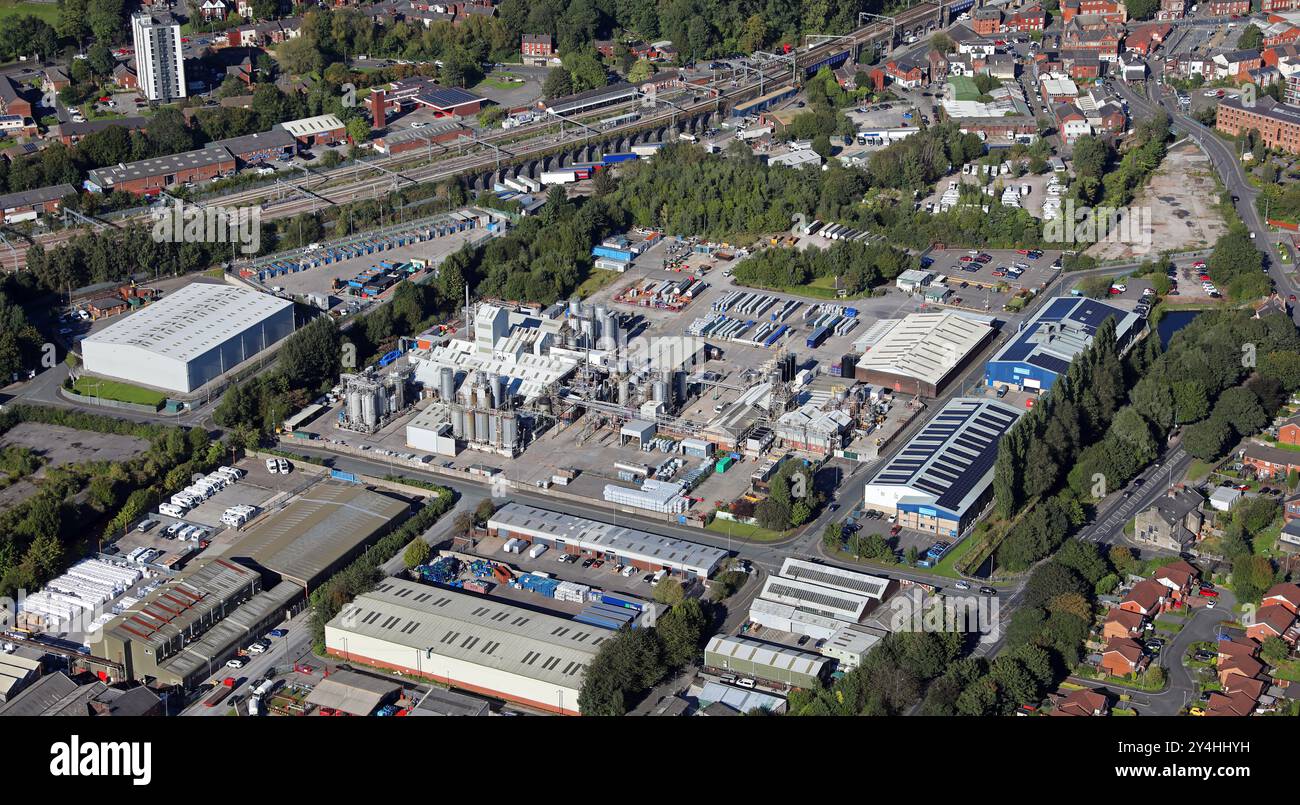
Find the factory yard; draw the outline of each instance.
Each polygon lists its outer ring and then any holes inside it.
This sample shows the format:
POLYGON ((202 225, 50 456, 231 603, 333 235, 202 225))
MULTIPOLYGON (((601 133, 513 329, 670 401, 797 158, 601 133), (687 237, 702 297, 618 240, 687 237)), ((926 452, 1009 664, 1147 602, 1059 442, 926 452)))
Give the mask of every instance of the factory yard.
POLYGON ((1220 192, 1208 157, 1192 142, 1170 151, 1150 180, 1130 205, 1130 209, 1148 209, 1151 226, 1150 237, 1137 238, 1138 242, 1098 242, 1085 252, 1099 260, 1142 259, 1156 256, 1165 251, 1189 251, 1209 248, 1227 232, 1227 225, 1217 207, 1220 192))
POLYGON ((380 253, 365 255, 276 277, 266 283, 282 288, 285 293, 294 296, 305 296, 309 294, 329 295, 338 300, 332 307, 346 306, 349 302, 359 301, 359 297, 339 293, 332 288, 336 279, 346 281, 366 270, 383 262, 398 265, 418 259, 429 261, 434 268, 456 251, 468 244, 476 244, 492 236, 488 230, 475 228, 436 239, 397 247, 380 253))

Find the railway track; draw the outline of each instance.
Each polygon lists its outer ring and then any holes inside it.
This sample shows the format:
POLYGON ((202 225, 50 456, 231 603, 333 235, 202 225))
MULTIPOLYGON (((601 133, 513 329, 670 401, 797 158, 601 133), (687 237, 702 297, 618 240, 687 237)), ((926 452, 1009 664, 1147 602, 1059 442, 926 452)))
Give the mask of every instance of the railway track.
MULTIPOLYGON (((640 131, 673 124, 678 117, 689 118, 743 100, 787 75, 788 68, 781 62, 767 65, 761 71, 762 77, 694 103, 679 106, 599 133, 566 140, 550 140, 545 133, 554 128, 554 122, 546 121, 484 135, 480 142, 494 144, 511 140, 511 159, 501 160, 495 152, 451 157, 433 164, 400 170, 406 184, 439 181, 466 173, 476 173, 589 143, 593 139, 614 139, 640 131), (515 138, 527 133, 530 126, 538 128, 538 138, 515 142, 515 138)), ((371 199, 388 194, 400 180, 387 172, 429 158, 429 154, 389 157, 360 166, 353 164, 268 186, 259 186, 196 201, 200 204, 227 206, 261 204, 264 219, 274 220, 353 201, 371 199), (321 186, 363 170, 377 174, 326 189, 321 186)), ((900 29, 906 31, 934 17, 936 25, 940 17, 940 3, 923 2, 897 14, 892 24, 878 20, 840 38, 816 45, 795 55, 795 68, 803 68, 875 40, 895 37, 900 29)), ((7 270, 17 270, 25 266, 26 249, 16 243, 14 250, 0 249, 0 266, 7 270)), ((35 238, 46 250, 67 242, 85 228, 62 230, 35 238)), ((149 212, 116 221, 120 226, 148 222, 149 212)), ((605 114, 624 105, 617 105, 600 111, 605 114)))

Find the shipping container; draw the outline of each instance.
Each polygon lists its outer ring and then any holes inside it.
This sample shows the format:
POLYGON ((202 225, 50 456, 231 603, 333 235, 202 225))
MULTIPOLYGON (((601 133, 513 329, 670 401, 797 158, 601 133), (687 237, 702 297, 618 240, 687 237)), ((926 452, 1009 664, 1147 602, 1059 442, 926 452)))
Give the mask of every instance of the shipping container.
POLYGON ((826 339, 829 335, 830 331, 828 327, 822 326, 814 330, 806 339, 806 346, 810 349, 814 349, 820 346, 826 339))

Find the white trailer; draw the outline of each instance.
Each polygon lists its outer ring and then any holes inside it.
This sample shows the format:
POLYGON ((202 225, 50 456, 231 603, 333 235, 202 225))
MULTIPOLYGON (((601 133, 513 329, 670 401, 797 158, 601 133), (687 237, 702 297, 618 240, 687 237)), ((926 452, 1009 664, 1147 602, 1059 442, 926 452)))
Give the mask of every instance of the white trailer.
POLYGON ((577 181, 577 176, 576 171, 570 170, 566 171, 563 170, 559 171, 545 171, 540 174, 540 180, 543 185, 556 185, 572 183, 577 181))

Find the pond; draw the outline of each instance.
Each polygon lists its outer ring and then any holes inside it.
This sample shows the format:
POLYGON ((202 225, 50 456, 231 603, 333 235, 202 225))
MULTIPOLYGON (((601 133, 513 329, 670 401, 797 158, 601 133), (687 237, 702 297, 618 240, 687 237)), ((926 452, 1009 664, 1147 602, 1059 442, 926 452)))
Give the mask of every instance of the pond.
POLYGON ((1173 310, 1164 314, 1157 326, 1157 331, 1163 347, 1167 348, 1170 341, 1175 333, 1193 321, 1201 311, 1195 310, 1173 310))

